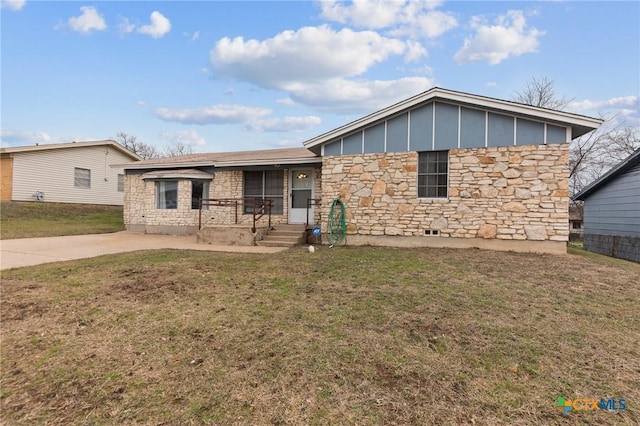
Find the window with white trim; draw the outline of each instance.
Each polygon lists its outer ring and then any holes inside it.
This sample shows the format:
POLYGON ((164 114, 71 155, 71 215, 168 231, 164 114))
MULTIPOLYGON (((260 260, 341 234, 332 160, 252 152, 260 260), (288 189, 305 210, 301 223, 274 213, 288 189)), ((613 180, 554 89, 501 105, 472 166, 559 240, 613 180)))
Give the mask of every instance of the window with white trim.
POLYGON ((161 180, 155 182, 156 190, 156 209, 177 209, 178 201, 178 180, 161 180))
POLYGON ((448 194, 448 151, 428 151, 424 152, 420 152, 418 158, 418 197, 423 198, 447 198, 448 194))
POLYGON ((117 191, 120 192, 124 192, 125 184, 125 178, 124 174, 118 174, 117 177, 117 191))
POLYGON ((273 200, 272 214, 277 215, 283 215, 283 210, 284 174, 283 170, 267 170, 263 171, 244 171, 244 213, 248 214, 253 212, 253 202, 256 198, 273 200))
POLYGON ((91 172, 89 169, 79 168, 74 168, 74 185, 76 188, 80 188, 91 189, 91 172))

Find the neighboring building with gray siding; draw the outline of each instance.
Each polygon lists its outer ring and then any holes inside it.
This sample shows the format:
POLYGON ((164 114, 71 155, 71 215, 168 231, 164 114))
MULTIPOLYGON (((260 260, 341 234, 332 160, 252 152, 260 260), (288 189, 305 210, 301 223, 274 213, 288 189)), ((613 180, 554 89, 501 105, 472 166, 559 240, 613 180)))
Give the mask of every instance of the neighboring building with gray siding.
POLYGON ((629 157, 575 196, 575 199, 584 201, 584 246, 587 250, 614 257, 640 262, 640 148, 629 157))
POLYGON ((137 161, 141 158, 113 140, 95 141, 0 148, 2 173, 1 198, 8 201, 35 201, 90 204, 123 205, 124 199, 124 174, 123 167, 115 167, 111 165, 137 161))

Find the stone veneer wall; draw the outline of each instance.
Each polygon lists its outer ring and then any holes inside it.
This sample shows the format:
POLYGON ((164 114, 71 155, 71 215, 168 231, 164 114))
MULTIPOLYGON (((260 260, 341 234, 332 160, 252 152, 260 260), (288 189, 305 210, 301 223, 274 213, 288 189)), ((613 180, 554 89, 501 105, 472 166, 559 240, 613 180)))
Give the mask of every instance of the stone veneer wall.
MULTIPOLYGON (((178 209, 155 209, 155 180, 144 180, 138 175, 126 175, 125 184, 124 221, 127 229, 140 232, 159 233, 194 234, 198 231, 198 209, 191 209, 191 181, 185 179, 179 180, 178 189, 178 209)), ((243 198, 243 171, 239 170, 215 172, 214 179, 210 182, 209 198, 243 198)), ((235 212, 233 207, 208 206, 208 210, 203 210, 202 215, 203 225, 235 224, 235 212)), ((272 215, 272 224, 287 222, 289 182, 289 170, 284 168, 283 215, 272 215)), ((238 206, 238 224, 252 225, 252 214, 243 214, 242 206, 238 206)), ((316 198, 320 197, 320 181, 321 173, 320 169, 314 169, 314 189, 316 198)), ((269 220, 266 216, 259 220, 259 225, 266 225, 269 220)), ((320 209, 316 208, 315 219, 317 224, 320 219, 320 209)))
POLYGON ((420 237, 425 240, 464 239, 544 241, 566 242, 569 236, 568 221, 568 144, 556 144, 449 150, 449 199, 417 198, 417 172, 418 156, 417 152, 399 153, 346 155, 324 157, 322 172, 323 217, 327 217, 331 200, 340 196, 346 205, 347 233, 353 236, 391 236, 420 237), (424 236, 424 230, 438 230, 439 236, 424 236))

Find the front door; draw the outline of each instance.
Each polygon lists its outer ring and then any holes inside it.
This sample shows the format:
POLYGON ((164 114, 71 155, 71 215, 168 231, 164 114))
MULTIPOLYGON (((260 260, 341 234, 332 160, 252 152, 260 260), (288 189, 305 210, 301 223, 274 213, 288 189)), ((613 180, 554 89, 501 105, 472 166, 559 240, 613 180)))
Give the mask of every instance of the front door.
MULTIPOLYGON (((290 172, 290 195, 288 221, 291 224, 307 223, 307 214, 308 200, 313 199, 313 169, 292 169, 290 172)), ((309 222, 313 224, 313 206, 310 206, 308 214, 309 222)))

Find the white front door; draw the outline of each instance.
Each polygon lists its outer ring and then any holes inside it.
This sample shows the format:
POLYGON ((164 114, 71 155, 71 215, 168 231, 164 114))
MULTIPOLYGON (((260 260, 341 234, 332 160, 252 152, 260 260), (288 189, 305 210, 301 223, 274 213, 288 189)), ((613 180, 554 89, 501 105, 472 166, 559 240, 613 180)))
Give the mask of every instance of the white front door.
MULTIPOLYGON (((313 199, 313 169, 291 169, 289 178, 290 186, 290 193, 288 219, 289 224, 299 224, 307 222, 307 214, 308 200, 313 199)), ((308 217, 309 223, 313 223, 313 215, 314 209, 312 205, 308 211, 308 217)))

